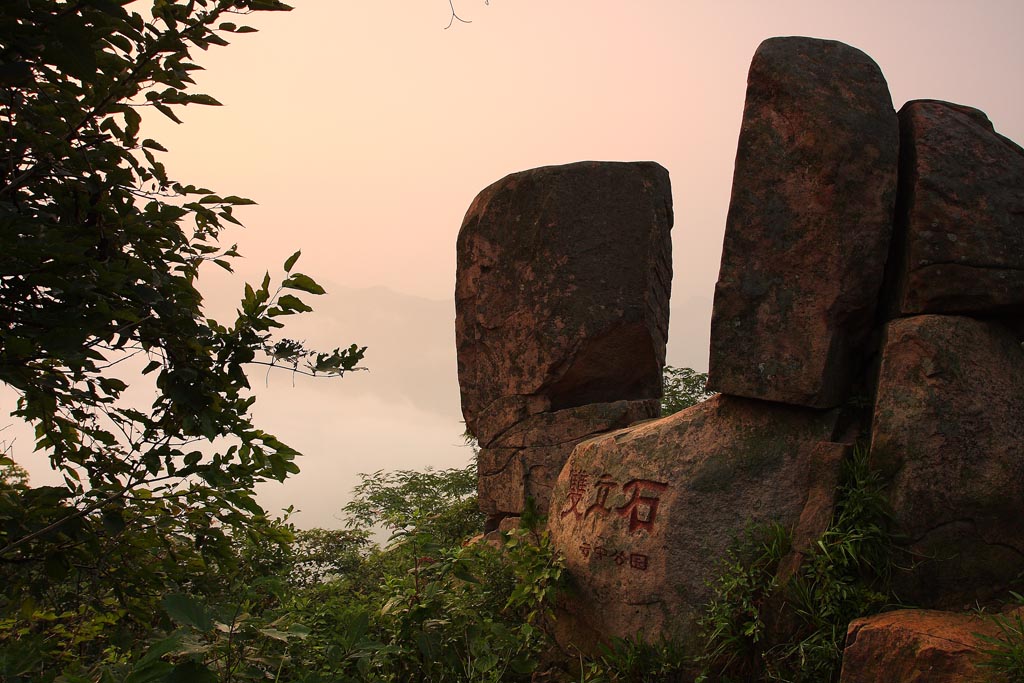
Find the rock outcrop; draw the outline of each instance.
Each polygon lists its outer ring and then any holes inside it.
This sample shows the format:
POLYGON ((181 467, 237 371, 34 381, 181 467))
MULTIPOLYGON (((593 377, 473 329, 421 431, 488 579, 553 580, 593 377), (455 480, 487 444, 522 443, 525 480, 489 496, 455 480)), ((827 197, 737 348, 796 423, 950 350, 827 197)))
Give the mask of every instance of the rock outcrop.
POLYGON ((670 232, 672 220, 669 174, 655 163, 581 163, 540 168, 510 175, 482 191, 470 206, 457 239, 456 326, 459 373, 463 410, 469 431, 478 436, 482 444, 531 414, 596 403, 659 398, 667 332, 671 269, 670 232))
POLYGON ((836 479, 840 461, 822 457, 822 442, 830 442, 836 423, 837 411, 820 411, 736 397, 719 395, 674 415, 590 439, 578 445, 559 477, 548 519, 553 542, 563 552, 571 575, 584 577, 560 614, 560 627, 576 634, 576 646, 587 633, 628 638, 641 631, 648 639, 692 637, 697 616, 711 594, 706 582, 715 575, 728 546, 749 524, 778 522, 791 529, 797 526, 810 502, 809 524, 821 503, 811 495, 817 478, 828 478, 821 465, 828 462, 836 479))
MULTIPOLYGON (((780 586, 793 576, 831 522, 840 490, 840 469, 856 445, 870 444, 869 464, 882 476, 895 536, 904 545, 893 579, 901 598, 922 606, 947 609, 1000 598, 1024 570, 1024 150, 996 133, 984 114, 968 107, 933 101, 911 101, 896 116, 881 71, 864 53, 833 41, 783 37, 762 43, 751 66, 711 332, 710 386, 721 394, 675 415, 656 420, 667 329, 671 212, 667 173, 657 164, 584 163, 517 173, 484 190, 471 206, 459 237, 456 327, 464 416, 480 443, 480 500, 491 529, 507 528, 531 498, 547 510, 552 541, 564 556, 575 591, 559 605, 558 639, 586 651, 614 637, 670 638, 691 645, 727 547, 751 524, 775 522, 789 529, 794 544, 774 573, 780 586)), ((977 681, 975 633, 986 627, 970 616, 910 610, 877 616, 851 624, 842 681, 977 681)), ((788 616, 765 617, 767 638, 788 632, 788 616)), ((786 598, 779 590, 765 604, 786 598)))
POLYGON ((898 168, 898 122, 885 81, 877 65, 860 51, 837 42, 802 38, 777 38, 764 41, 755 53, 750 69, 720 271, 712 316, 709 388, 725 393, 820 408, 836 407, 845 401, 858 369, 877 306, 891 237, 898 168))
POLYGON ((886 328, 872 427, 871 462, 888 480, 896 534, 906 538, 910 555, 905 563, 913 569, 897 574, 901 597, 913 604, 932 607, 956 607, 986 600, 1005 590, 1024 570, 1024 350, 1010 331, 996 323, 960 316, 923 315, 891 321, 886 328))
POLYGON ((550 504, 552 489, 568 457, 577 444, 595 434, 624 427, 641 420, 658 417, 660 404, 655 400, 593 404, 554 412, 538 413, 527 418, 510 428, 480 451, 478 462, 480 506, 490 519, 489 530, 500 518, 517 515, 525 509, 528 499, 532 498, 538 510, 546 512, 550 504))
POLYGON ((592 433, 623 426, 623 421, 656 416, 667 335, 671 268, 672 201, 668 173, 655 163, 586 162, 534 169, 510 175, 480 192, 467 212, 457 241, 456 338, 463 412, 468 430, 482 446, 480 496, 492 528, 502 516, 520 512, 527 495, 542 505, 574 443, 592 433), (615 417, 602 413, 583 418, 592 432, 579 432, 580 415, 567 409, 624 401, 634 403, 615 417), (532 440, 538 430, 520 429, 513 444, 502 436, 540 413, 551 415, 540 420, 554 432, 573 432, 572 439, 542 435, 532 440))
POLYGON ((983 651, 992 647, 980 637, 999 638, 1000 632, 992 621, 974 614, 963 614, 923 610, 898 610, 852 621, 848 629, 840 683, 1012 683, 990 669, 979 665, 986 659, 983 651))
POLYGON ((1001 318, 1017 325, 1024 316, 1024 149, 996 132, 985 114, 973 108, 939 101, 920 100, 908 102, 899 113, 902 145, 900 207, 893 267, 899 283, 895 293, 895 314, 900 316, 928 313, 967 314, 1001 318))

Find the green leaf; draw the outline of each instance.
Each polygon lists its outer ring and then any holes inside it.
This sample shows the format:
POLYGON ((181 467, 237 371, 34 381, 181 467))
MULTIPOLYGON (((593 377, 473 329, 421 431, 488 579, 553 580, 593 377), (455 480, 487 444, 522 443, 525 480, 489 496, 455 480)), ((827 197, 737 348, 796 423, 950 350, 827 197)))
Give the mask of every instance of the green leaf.
POLYGON ((193 94, 187 96, 187 102, 197 104, 209 106, 223 106, 221 102, 208 95, 202 94, 193 94))
POLYGON ((253 200, 235 195, 230 195, 223 198, 223 202, 228 204, 241 206, 242 205, 254 205, 258 204, 253 200))
POLYGON ((283 294, 278 298, 278 304, 284 309, 289 311, 304 312, 309 312, 313 310, 312 308, 293 295, 283 294))
POLYGON ((184 634, 179 630, 173 633, 169 636, 154 643, 149 648, 140 660, 135 664, 135 670, 140 670, 151 664, 160 660, 164 655, 177 650, 184 634))
POLYGON ((163 683, 217 683, 217 677, 215 673, 203 664, 192 661, 186 661, 186 662, 176 665, 173 670, 163 678, 163 683))
POLYGON ((176 123, 181 124, 182 120, 167 106, 161 103, 157 102, 152 102, 153 106, 159 111, 167 117, 176 123))
POLYGON ((173 620, 180 624, 194 627, 201 631, 206 632, 213 629, 213 620, 199 600, 192 596, 179 593, 166 595, 161 602, 164 609, 173 620))
POLYGON ((481 582, 477 578, 470 573, 460 564, 456 564, 453 569, 453 575, 460 580, 470 583, 478 584, 481 582))
POLYGON ((163 146, 157 142, 151 139, 146 138, 141 144, 142 148, 154 149, 163 152, 169 151, 163 146))
POLYGON ((290 273, 292 268, 295 264, 299 258, 301 254, 301 250, 297 251, 285 261, 284 266, 284 270, 286 273, 290 273))
POLYGON ((326 291, 310 277, 301 273, 297 273, 289 276, 282 284, 283 287, 307 292, 316 295, 322 295, 326 291))
POLYGON ((249 7, 255 11, 289 11, 294 8, 278 0, 250 0, 249 7))
POLYGON ((107 532, 112 535, 116 535, 120 533, 125 529, 126 525, 123 515, 120 510, 104 510, 102 514, 102 523, 107 532))
POLYGON ((153 683, 162 682, 169 673, 173 671, 174 665, 168 662, 157 660, 142 666, 138 666, 124 679, 126 683, 153 683))
POLYGON ((134 139, 138 134, 141 122, 141 115, 132 107, 126 107, 123 112, 123 114, 126 124, 126 131, 129 136, 134 139))

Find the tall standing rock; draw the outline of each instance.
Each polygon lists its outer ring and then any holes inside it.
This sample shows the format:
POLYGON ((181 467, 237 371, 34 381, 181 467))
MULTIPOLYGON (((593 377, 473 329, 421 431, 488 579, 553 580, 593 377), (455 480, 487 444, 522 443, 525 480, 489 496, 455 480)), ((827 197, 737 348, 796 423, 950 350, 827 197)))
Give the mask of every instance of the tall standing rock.
POLYGON ((1024 572, 1024 350, 1010 331, 998 324, 959 316, 924 315, 892 321, 886 328, 872 428, 871 464, 890 480, 889 493, 896 533, 909 544, 908 573, 896 574, 900 596, 912 604, 939 608, 958 607, 996 596, 1024 572))
POLYGON ((962 313, 1003 317, 1024 328, 1024 149, 996 132, 984 113, 969 107, 937 101, 923 100, 908 102, 899 112, 901 132, 901 185, 896 237, 898 290, 894 312, 900 316, 927 313, 962 313))
POLYGON ((463 412, 468 429, 485 447, 511 426, 534 414, 591 404, 660 398, 667 332, 671 275, 671 192, 667 170, 654 163, 582 162, 568 165, 544 167, 510 175, 481 191, 468 210, 457 241, 456 339, 463 412))
POLYGON ((750 68, 721 265, 712 318, 709 387, 720 392, 813 407, 832 407, 844 402, 856 368, 857 355, 873 322, 890 242, 897 180, 898 124, 886 83, 877 65, 862 52, 838 42, 805 38, 772 38, 760 44, 750 68))

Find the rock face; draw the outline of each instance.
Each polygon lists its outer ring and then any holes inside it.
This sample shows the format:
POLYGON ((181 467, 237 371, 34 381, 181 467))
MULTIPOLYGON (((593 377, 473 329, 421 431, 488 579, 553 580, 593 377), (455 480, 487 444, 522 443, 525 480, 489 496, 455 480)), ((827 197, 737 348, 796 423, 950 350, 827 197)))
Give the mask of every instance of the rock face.
POLYGON ((922 610, 898 610, 851 622, 848 630, 840 683, 995 683, 1005 679, 994 676, 993 670, 977 666, 986 658, 981 651, 990 647, 979 636, 999 637, 999 632, 992 622, 972 614, 960 614, 922 610))
POLYGON ((550 503, 551 491, 562 468, 576 444, 597 433, 625 427, 638 421, 659 416, 659 403, 655 400, 642 401, 623 401, 590 405, 534 415, 513 426, 480 452, 478 461, 480 506, 490 521, 488 528, 503 517, 518 514, 524 510, 527 498, 533 498, 538 510, 546 511, 550 503))
POLYGON ((946 607, 982 601, 1004 588, 1024 569, 1024 352, 1013 334, 998 324, 957 316, 926 315, 892 321, 887 327, 877 390, 871 446, 871 464, 891 479, 890 496, 897 532, 907 537, 916 565, 910 575, 902 574, 902 597, 920 605, 946 607))
POLYGON ((575 444, 593 434, 658 416, 667 332, 671 266, 672 203, 668 173, 657 164, 586 162, 541 168, 509 175, 481 192, 468 210, 457 242, 456 335, 463 412, 468 429, 481 444, 479 495, 489 531, 504 517, 522 512, 529 497, 546 510, 554 481, 575 444))
MULTIPOLYGON (((856 443, 870 441, 870 463, 885 479, 895 535, 907 545, 893 577, 900 600, 942 610, 1000 598, 1024 570, 1024 150, 999 135, 977 109, 931 101, 910 102, 897 118, 879 68, 865 54, 837 42, 785 37, 762 43, 751 66, 711 331, 710 388, 723 392, 706 402, 657 421, 668 316, 671 209, 667 172, 655 163, 583 163, 516 173, 484 190, 472 204, 459 235, 456 296, 459 373, 466 423, 480 443, 479 494, 495 544, 531 498, 547 511, 553 545, 564 555, 574 591, 559 604, 558 640, 587 652, 616 636, 696 644, 696 627, 730 544, 751 524, 779 523, 792 532, 793 544, 774 574, 780 586, 793 576, 834 518, 841 468, 856 443)), ((857 621, 850 626, 843 682, 978 681, 976 633, 987 627, 970 616, 906 610, 857 621)), ((779 591, 764 600, 765 648, 789 635, 793 613, 771 607, 788 597, 779 591)))
POLYGON ((671 265, 672 204, 668 172, 657 164, 585 162, 513 173, 482 191, 469 207, 457 240, 456 335, 463 413, 469 430, 485 446, 511 426, 533 414, 591 404, 660 398, 668 320, 671 265))
POLYGON ((920 100, 908 102, 899 113, 902 146, 901 157, 901 196, 897 236, 899 251, 895 262, 899 284, 895 305, 897 315, 928 313, 966 313, 1024 319, 1024 149, 997 133, 984 113, 972 108, 938 101, 920 100))
POLYGON ((777 521, 791 528, 798 524, 810 500, 812 508, 821 504, 809 494, 814 487, 813 474, 821 473, 820 445, 831 440, 837 413, 825 412, 721 395, 674 415, 590 439, 577 446, 560 476, 552 498, 549 521, 553 542, 565 555, 568 571, 579 580, 576 593, 564 604, 558 627, 573 635, 576 646, 585 646, 588 638, 631 637, 639 633, 654 641, 663 635, 686 640, 693 639, 696 618, 710 594, 705 582, 715 577, 727 546, 750 523, 777 521))
POLYGON ((876 64, 860 51, 838 42, 803 38, 773 38, 761 43, 751 63, 720 271, 712 319, 709 388, 725 393, 814 407, 834 407, 844 402, 877 305, 891 236, 897 177, 898 123, 885 80, 876 64))

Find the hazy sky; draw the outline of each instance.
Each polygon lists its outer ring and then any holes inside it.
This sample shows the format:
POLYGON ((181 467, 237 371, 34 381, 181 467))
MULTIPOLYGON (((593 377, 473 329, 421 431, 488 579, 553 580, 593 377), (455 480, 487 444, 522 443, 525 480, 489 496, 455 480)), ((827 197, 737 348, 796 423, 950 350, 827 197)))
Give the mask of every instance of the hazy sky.
MULTIPOLYGON (((512 171, 588 159, 657 161, 670 171, 675 205, 673 298, 668 363, 706 370, 711 299, 717 272, 749 61, 762 39, 785 34, 837 39, 864 50, 879 64, 888 81, 896 109, 911 98, 936 98, 974 106, 988 113, 998 132, 1024 142, 1024 50, 1020 41, 1024 4, 1019 0, 750 1, 630 0, 455 0, 459 15, 474 22, 443 29, 449 18, 448 0, 401 1, 293 0, 294 12, 251 17, 260 33, 238 36, 232 46, 197 54, 199 89, 223 101, 224 108, 188 107, 182 127, 154 119, 146 132, 171 150, 163 158, 174 178, 260 202, 238 214, 248 227, 225 235, 246 256, 234 280, 211 272, 202 286, 214 315, 229 318, 244 282, 274 271, 295 249, 303 249, 298 269, 316 277, 330 293, 311 302, 316 310, 288 332, 318 347, 368 344, 367 372, 336 380, 310 380, 254 371, 261 425, 305 453, 301 473, 286 484, 261 488, 261 500, 271 511, 292 504, 304 511, 295 519, 302 526, 333 526, 359 473, 383 469, 462 466, 470 456, 462 443, 454 339, 455 240, 464 213, 478 191, 512 171)), ((23 437, 16 442, 15 457, 30 467, 36 484, 47 480, 23 437)))

